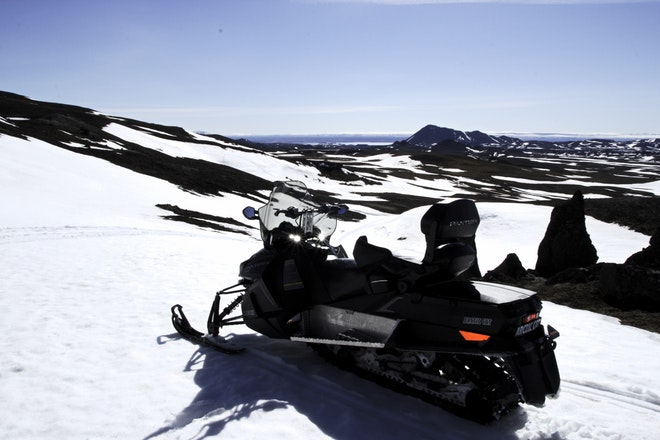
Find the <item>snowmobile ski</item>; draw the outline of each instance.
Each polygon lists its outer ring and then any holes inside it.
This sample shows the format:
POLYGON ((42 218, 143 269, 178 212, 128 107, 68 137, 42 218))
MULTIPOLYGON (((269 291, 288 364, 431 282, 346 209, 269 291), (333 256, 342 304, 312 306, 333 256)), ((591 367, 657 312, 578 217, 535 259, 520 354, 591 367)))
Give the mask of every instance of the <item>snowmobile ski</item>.
POLYGON ((201 332, 192 327, 184 313, 181 305, 177 304, 171 308, 172 314, 172 323, 177 332, 185 339, 196 344, 209 347, 224 354, 237 354, 243 352, 244 348, 235 346, 219 335, 207 334, 201 332))

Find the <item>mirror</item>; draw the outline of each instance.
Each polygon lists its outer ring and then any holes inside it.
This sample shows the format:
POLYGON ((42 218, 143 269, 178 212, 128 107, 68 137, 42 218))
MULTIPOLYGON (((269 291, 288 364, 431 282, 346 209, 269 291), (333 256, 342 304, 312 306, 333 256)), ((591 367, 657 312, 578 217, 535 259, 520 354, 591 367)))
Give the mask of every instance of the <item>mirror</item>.
POLYGON ((336 218, 340 216, 342 216, 347 213, 349 209, 348 206, 344 205, 325 205, 321 208, 325 208, 325 211, 319 211, 322 212, 328 212, 329 219, 330 218, 336 218))
POLYGON ((254 207, 250 207, 252 206, 248 206, 244 208, 242 212, 245 217, 250 220, 253 220, 258 218, 258 214, 254 207))

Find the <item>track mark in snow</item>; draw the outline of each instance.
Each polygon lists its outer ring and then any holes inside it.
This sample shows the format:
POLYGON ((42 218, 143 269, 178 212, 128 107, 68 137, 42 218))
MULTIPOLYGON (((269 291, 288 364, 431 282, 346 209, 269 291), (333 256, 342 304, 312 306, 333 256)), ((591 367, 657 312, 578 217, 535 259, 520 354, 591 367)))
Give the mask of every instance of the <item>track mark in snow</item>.
POLYGON ((646 410, 653 413, 660 413, 660 397, 651 391, 644 394, 621 390, 612 390, 600 384, 594 383, 581 383, 563 380, 561 385, 562 391, 567 391, 576 396, 587 399, 599 402, 604 401, 623 406, 646 410))
POLYGON ((149 235, 163 235, 171 236, 175 235, 184 236, 191 236, 196 235, 190 232, 177 231, 162 229, 147 229, 130 227, 110 226, 51 226, 47 227, 22 227, 0 228, 0 244, 9 243, 22 243, 49 240, 59 240, 85 238, 112 237, 140 236, 149 235))

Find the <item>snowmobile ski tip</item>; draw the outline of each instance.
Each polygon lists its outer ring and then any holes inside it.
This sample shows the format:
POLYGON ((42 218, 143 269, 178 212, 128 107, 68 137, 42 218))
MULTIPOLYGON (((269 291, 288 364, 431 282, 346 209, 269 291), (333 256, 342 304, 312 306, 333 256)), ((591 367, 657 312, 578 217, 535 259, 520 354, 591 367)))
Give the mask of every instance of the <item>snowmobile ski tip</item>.
POLYGON ((198 345, 207 346, 225 354, 237 354, 243 352, 244 348, 235 346, 224 338, 220 336, 216 336, 209 334, 205 334, 192 327, 184 313, 181 305, 177 304, 171 308, 173 326, 182 337, 187 340, 198 345))

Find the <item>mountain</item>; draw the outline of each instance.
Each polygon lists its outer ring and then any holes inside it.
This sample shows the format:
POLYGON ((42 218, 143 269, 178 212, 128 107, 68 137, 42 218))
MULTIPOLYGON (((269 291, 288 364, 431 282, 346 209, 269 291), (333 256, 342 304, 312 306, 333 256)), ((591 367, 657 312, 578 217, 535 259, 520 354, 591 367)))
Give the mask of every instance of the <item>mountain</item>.
POLYGON ((475 131, 465 132, 448 128, 431 125, 427 125, 405 140, 409 144, 425 147, 428 147, 448 141, 451 141, 471 146, 476 146, 497 144, 501 143, 500 139, 479 131, 475 131))
POLYGON ((466 132, 432 125, 428 125, 400 143, 419 147, 432 148, 437 151, 449 154, 463 153, 477 155, 483 157, 496 157, 504 155, 517 156, 532 153, 537 156, 544 155, 554 156, 561 155, 570 155, 576 157, 595 157, 599 156, 611 158, 616 157, 660 162, 660 139, 619 140, 601 139, 589 139, 562 141, 539 140, 529 139, 525 140, 508 136, 496 136, 477 131, 466 132))

